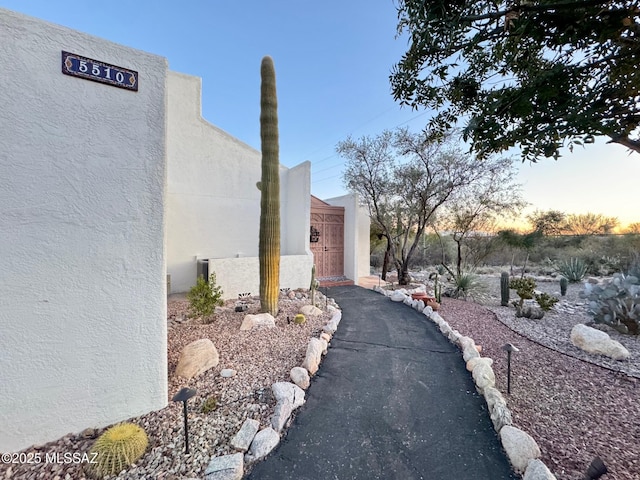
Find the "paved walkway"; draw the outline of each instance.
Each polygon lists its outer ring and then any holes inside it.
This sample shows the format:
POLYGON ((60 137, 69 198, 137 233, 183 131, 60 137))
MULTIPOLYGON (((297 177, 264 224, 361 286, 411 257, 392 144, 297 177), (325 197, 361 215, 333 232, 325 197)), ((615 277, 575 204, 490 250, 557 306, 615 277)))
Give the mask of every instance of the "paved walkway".
POLYGON ((457 347, 449 343, 425 316, 403 304, 398 304, 379 294, 356 286, 333 287, 329 293, 343 309, 343 317, 330 349, 308 390, 306 405, 300 408, 292 425, 277 449, 264 461, 257 464, 247 478, 255 480, 356 480, 387 479, 410 480, 492 480, 515 479, 490 420, 485 402, 477 393, 457 347))

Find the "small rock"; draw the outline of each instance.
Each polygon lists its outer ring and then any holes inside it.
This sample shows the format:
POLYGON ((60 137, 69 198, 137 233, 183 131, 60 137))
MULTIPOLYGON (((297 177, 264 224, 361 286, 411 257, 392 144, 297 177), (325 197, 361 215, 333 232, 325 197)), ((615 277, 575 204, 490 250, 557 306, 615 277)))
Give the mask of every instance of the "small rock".
POLYGON ((322 314, 322 310, 313 305, 304 305, 304 306, 300 308, 299 313, 300 313, 306 316, 315 316, 320 315, 322 314))
POLYGON ((539 447, 533 438, 525 432, 519 429, 509 425, 505 425, 500 431, 499 435, 505 451, 515 471, 521 474, 525 472, 530 461, 539 457, 541 453, 539 447))
POLYGON ((229 369, 222 369, 220 373, 220 376, 224 378, 229 378, 235 376, 237 372, 235 371, 237 370, 229 369))
POLYGON ((272 385, 272 390, 275 398, 278 402, 286 400, 290 402, 293 408, 297 408, 305 403, 305 392, 300 387, 289 382, 277 382, 272 385))
POLYGON ((404 302, 406 295, 404 294, 400 291, 396 291, 389 297, 392 301, 397 302, 404 302))
POLYGON ((230 441, 231 446, 236 450, 243 452, 243 453, 247 451, 250 445, 259 429, 260 423, 259 421, 251 419, 246 419, 240 429, 230 441))
POLYGON ((480 362, 473 368, 472 374, 473 378, 478 388, 482 391, 486 388, 495 386, 495 375, 491 367, 485 363, 480 362))
POLYGON ((277 432, 271 428, 267 427, 257 433, 252 442, 248 452, 244 458, 247 463, 252 463, 266 456, 278 445, 280 438, 277 432))
POLYGON ((556 478, 541 460, 538 459, 534 459, 529 461, 527 468, 523 477, 523 480, 557 480, 556 478))
POLYGON ((305 359, 302 366, 307 369, 310 375, 312 375, 316 373, 319 367, 324 346, 319 338, 312 338, 309 342, 306 353, 305 359))
POLYGON ((241 480, 244 472, 243 456, 242 452, 234 454, 216 457, 213 457, 206 468, 204 475, 205 480, 241 480))
POLYGON ((292 404, 287 398, 277 402, 271 422, 273 429, 277 432, 281 432, 284 427, 286 423, 289 419, 294 409, 292 404))
POLYGON ((290 370, 290 375, 292 382, 302 389, 307 389, 310 384, 310 378, 308 372, 305 368, 299 367, 295 367, 290 370))

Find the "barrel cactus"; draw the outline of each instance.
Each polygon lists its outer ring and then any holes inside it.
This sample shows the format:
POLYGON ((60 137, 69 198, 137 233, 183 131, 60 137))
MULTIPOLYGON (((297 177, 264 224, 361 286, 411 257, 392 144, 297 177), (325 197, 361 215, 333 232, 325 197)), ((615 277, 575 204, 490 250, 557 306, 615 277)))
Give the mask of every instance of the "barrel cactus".
POLYGON ((278 303, 280 260, 280 197, 279 174, 279 142, 276 87, 275 70, 272 57, 266 56, 262 59, 261 68, 261 101, 260 127, 262 158, 262 172, 259 187, 261 191, 261 204, 259 240, 260 295, 261 311, 276 316, 278 312, 278 303))
POLYGON ((138 425, 131 423, 121 423, 110 428, 103 433, 96 441, 90 451, 92 454, 96 454, 93 463, 89 464, 89 472, 92 477, 100 479, 107 475, 113 475, 117 474, 138 460, 143 455, 147 448, 148 444, 148 439, 144 430, 138 425))

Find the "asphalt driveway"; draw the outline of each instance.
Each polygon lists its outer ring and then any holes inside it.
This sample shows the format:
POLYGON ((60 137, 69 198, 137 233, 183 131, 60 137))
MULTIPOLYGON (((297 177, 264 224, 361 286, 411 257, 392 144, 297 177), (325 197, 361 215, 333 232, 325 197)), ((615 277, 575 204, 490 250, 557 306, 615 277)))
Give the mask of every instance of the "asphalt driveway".
POLYGON ((485 402, 477 392, 457 347, 448 342, 425 316, 403 304, 396 303, 372 291, 355 286, 333 287, 329 292, 342 308, 343 316, 328 353, 308 390, 306 404, 300 408, 286 436, 267 459, 257 464, 246 478, 254 480, 326 480, 417 479, 440 480, 498 480, 519 478, 512 471, 491 423, 485 402))

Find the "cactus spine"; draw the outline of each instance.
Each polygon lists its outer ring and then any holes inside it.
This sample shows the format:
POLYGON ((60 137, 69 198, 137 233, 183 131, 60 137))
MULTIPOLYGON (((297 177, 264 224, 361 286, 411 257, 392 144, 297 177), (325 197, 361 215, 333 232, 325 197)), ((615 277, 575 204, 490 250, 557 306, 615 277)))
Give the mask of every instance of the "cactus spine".
POLYGON ((261 311, 276 316, 278 312, 279 276, 280 264, 280 197, 279 174, 279 142, 275 69, 272 57, 266 56, 261 61, 261 100, 260 127, 262 158, 262 171, 260 184, 261 196, 261 205, 259 241, 260 291, 261 311))
POLYGON ((509 298, 510 294, 509 287, 509 273, 502 271, 500 280, 501 294, 501 306, 509 306, 509 298))
POLYGON ((560 284, 561 296, 565 296, 567 292, 568 283, 569 283, 567 278, 565 277, 561 277, 560 280, 560 284))

